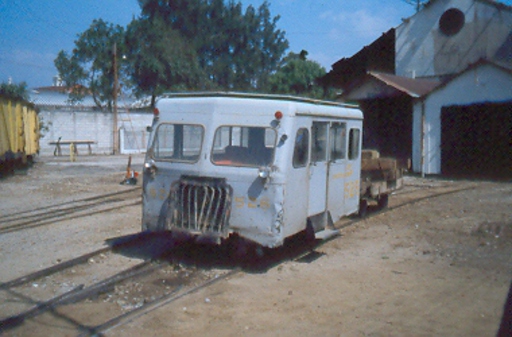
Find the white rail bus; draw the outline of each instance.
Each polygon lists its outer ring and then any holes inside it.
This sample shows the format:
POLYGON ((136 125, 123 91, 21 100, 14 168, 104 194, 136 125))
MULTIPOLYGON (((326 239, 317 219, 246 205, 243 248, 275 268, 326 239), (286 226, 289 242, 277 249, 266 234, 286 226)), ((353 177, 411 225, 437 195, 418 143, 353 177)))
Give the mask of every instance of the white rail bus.
POLYGON ((332 224, 342 217, 358 212, 360 197, 362 113, 357 107, 296 97, 230 93, 194 93, 169 95, 158 100, 144 166, 143 185, 143 208, 142 231, 169 231, 186 235, 192 238, 220 243, 232 236, 269 248, 280 247, 286 238, 303 231, 321 237, 331 232, 332 224))

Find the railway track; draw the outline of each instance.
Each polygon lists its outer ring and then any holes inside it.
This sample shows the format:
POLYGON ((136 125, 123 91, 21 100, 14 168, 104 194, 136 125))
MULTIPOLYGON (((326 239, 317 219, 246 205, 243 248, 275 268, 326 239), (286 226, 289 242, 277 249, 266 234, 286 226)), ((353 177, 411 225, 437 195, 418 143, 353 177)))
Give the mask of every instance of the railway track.
MULTIPOLYGON (((6 302, 18 304, 23 301, 24 309, 5 317, 0 317, 0 333, 10 331, 24 331, 27 325, 36 317, 50 325, 63 325, 81 336, 95 336, 136 319, 154 310, 227 278, 242 272, 249 272, 253 269, 265 270, 290 260, 311 262, 322 255, 314 250, 335 238, 324 241, 316 242, 314 246, 306 247, 299 241, 266 254, 264 264, 244 266, 238 261, 232 261, 226 258, 212 260, 204 256, 214 256, 222 254, 223 250, 212 252, 207 249, 197 256, 197 250, 186 246, 177 246, 169 251, 159 262, 145 261, 116 272, 109 276, 89 284, 74 282, 66 291, 62 291, 49 298, 40 299, 41 295, 36 295, 33 286, 37 280, 43 280, 48 284, 55 280, 62 280, 69 276, 69 271, 84 265, 84 271, 76 273, 79 280, 81 275, 95 273, 87 269, 89 260, 104 255, 106 260, 117 255, 112 253, 110 247, 101 249, 43 270, 32 273, 0 285, 0 291, 8 298, 6 302), (89 309, 91 305, 98 308, 99 315, 92 315, 89 309), (112 315, 107 318, 103 317, 106 311, 112 315)), ((421 202, 440 197, 463 192, 475 188, 471 186, 463 188, 455 188, 448 184, 426 188, 419 186, 408 186, 398 192, 399 200, 387 208, 370 213, 367 217, 373 217, 421 202)), ((118 193, 81 200, 85 204, 83 209, 97 212, 96 205, 109 198, 117 198, 128 195, 132 190, 125 193, 118 193)), ((70 215, 59 211, 71 207, 74 202, 56 206, 53 215, 53 222, 70 215)), ((342 230, 366 219, 353 218, 336 224, 336 228, 342 230)), ((26 216, 36 216, 28 212, 20 216, 17 221, 26 221, 26 216)), ((80 216, 77 212, 72 216, 80 216)))
POLYGON ((88 253, 76 258, 63 262, 52 266, 20 277, 5 283, 0 283, 0 290, 10 289, 14 287, 21 286, 28 283, 71 268, 84 263, 88 262, 90 259, 108 252, 112 249, 109 247, 105 247, 92 252, 88 253))
POLYGON ((112 253, 105 250, 98 250, 75 259, 67 261, 53 267, 32 273, 0 285, 0 290, 3 294, 4 303, 23 304, 24 309, 8 316, 0 318, 0 334, 12 331, 24 330, 24 326, 37 317, 42 316, 44 320, 53 322, 57 325, 65 324, 83 335, 97 335, 101 332, 134 319, 155 309, 239 272, 238 268, 226 269, 205 269, 182 265, 178 262, 161 260, 156 262, 148 260, 119 271, 113 275, 89 284, 70 282, 68 278, 70 268, 79 269, 83 264, 84 270, 74 273, 78 276, 95 272, 87 262, 93 257, 103 254, 112 255, 112 253), (107 303, 114 315, 105 321, 104 312, 86 322, 82 322, 67 314, 68 311, 80 312, 91 304, 101 306, 107 303), (45 295, 37 294, 33 288, 34 284, 52 284, 55 279, 73 284, 69 289, 50 298, 38 300, 45 295), (124 295, 128 293, 134 298, 128 299, 124 295))
MULTIPOLYGON (((384 208, 380 208, 376 205, 370 206, 367 215, 363 217, 355 216, 346 218, 339 221, 334 225, 335 229, 340 231, 355 225, 373 217, 390 212, 395 211, 401 208, 414 205, 421 202, 436 198, 472 190, 476 188, 475 185, 461 188, 454 188, 452 183, 443 183, 432 186, 433 185, 406 185, 406 187, 393 193, 393 195, 401 200, 384 208)), ((329 241, 328 239, 323 242, 319 243, 321 245, 329 241)))
POLYGON ((0 216, 0 234, 2 234, 29 229, 87 216, 119 210, 124 208, 141 204, 140 195, 141 187, 135 187, 128 190, 96 196, 63 203, 0 216))

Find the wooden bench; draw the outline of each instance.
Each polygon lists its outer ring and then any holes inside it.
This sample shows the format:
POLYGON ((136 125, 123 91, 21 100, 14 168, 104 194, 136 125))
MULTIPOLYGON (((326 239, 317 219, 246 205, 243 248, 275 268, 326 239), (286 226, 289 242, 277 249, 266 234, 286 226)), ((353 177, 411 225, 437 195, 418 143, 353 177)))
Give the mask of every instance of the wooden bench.
POLYGON ((60 156, 62 155, 62 151, 61 146, 70 146, 72 143, 74 146, 74 150, 76 155, 78 155, 77 145, 87 145, 88 147, 88 154, 92 156, 92 150, 91 145, 96 143, 95 141, 87 140, 59 140, 54 142, 50 142, 49 145, 55 145, 54 156, 60 156))

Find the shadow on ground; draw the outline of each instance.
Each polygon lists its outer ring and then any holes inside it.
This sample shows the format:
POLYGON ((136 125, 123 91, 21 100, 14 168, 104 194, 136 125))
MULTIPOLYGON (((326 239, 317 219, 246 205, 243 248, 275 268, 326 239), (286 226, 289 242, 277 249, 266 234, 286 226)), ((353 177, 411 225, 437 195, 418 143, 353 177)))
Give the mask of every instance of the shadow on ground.
POLYGON ((224 268, 231 269, 240 268, 247 272, 258 273, 263 273, 275 266, 285 261, 294 259, 298 262, 309 263, 321 257, 323 254, 313 250, 321 243, 316 241, 310 243, 301 236, 292 237, 281 247, 272 249, 257 247, 249 247, 241 253, 228 241, 221 245, 209 244, 200 244, 192 240, 187 240, 176 236, 168 232, 144 232, 110 239, 105 242, 118 254, 129 257, 147 260, 155 260, 172 263, 176 263, 205 269, 214 268, 224 268))

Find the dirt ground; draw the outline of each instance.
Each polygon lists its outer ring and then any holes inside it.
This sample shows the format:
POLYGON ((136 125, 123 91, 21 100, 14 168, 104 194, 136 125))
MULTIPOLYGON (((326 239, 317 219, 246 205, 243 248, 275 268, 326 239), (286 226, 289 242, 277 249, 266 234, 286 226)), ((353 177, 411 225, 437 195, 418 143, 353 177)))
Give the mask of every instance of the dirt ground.
MULTIPOLYGON (((512 278, 512 183, 406 177, 404 189, 391 196, 388 210, 356 223, 344 219, 337 223, 342 235, 317 248, 316 259, 309 261, 285 261, 263 272, 241 273, 162 307, 127 324, 108 331, 109 336, 429 336, 495 336, 503 313, 503 308, 512 278)), ((140 232, 141 207, 134 206, 118 212, 78 218, 71 223, 40 227, 0 235, 0 283, 103 247, 105 239, 140 232)), ((105 193, 120 191, 128 187, 120 185, 128 159, 124 156, 81 156, 73 164, 65 157, 41 157, 28 172, 0 180, 0 215, 10 214, 105 193)), ((134 155, 132 167, 140 172, 143 157, 134 155)), ((44 335, 45 325, 41 324, 39 332, 44 335)))

